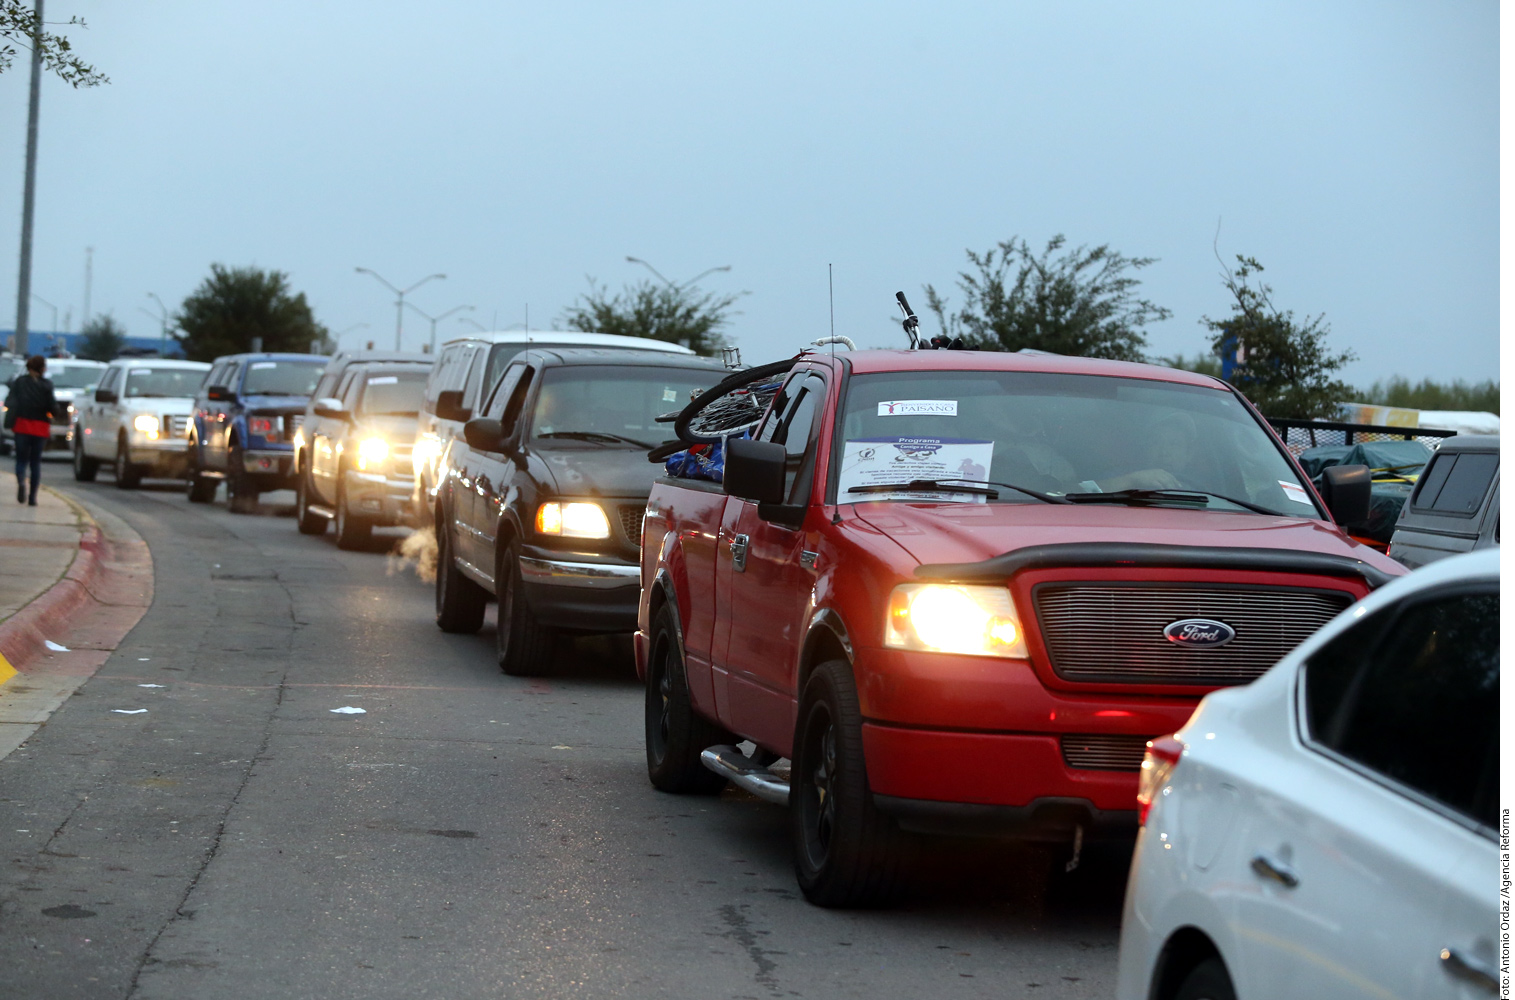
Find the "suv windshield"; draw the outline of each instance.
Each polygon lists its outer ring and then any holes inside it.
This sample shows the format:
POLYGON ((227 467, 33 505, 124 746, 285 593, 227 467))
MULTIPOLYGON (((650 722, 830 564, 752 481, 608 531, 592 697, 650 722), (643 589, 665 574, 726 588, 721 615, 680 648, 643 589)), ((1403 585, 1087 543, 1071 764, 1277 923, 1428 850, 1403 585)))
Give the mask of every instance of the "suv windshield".
POLYGON ((705 391, 721 380, 722 372, 679 367, 579 366, 549 367, 545 372, 532 417, 531 436, 535 441, 552 441, 553 445, 584 446, 624 444, 648 449, 671 435, 671 425, 654 423, 655 416, 683 408, 697 392, 705 391))
POLYGON ((134 368, 128 368, 124 396, 129 397, 194 397, 206 374, 205 370, 172 368, 134 368))
MULTIPOLYGON (((1317 517, 1316 507, 1284 454, 1241 402, 1228 391, 1145 379, 1048 373, 962 371, 860 375, 851 379, 839 428, 841 456, 837 498, 842 503, 887 499, 923 501, 922 493, 848 493, 852 488, 928 480, 963 480, 1012 484, 1060 497, 1078 493, 1085 502, 1100 502, 1097 495, 1129 490, 1177 491, 1188 496, 1125 497, 1134 501, 1237 510, 1244 508, 1224 497, 1290 516, 1317 517)), ((998 502, 1038 502, 1011 490, 999 490, 998 502)), ((959 494, 944 499, 981 503, 994 498, 959 494)))
POLYGON ((420 410, 428 373, 424 371, 411 371, 387 374, 375 373, 367 376, 358 407, 358 413, 368 416, 393 415, 416 416, 420 410))
POLYGON ((310 362, 288 361, 255 361, 249 364, 242 391, 242 395, 272 395, 308 396, 313 392, 328 359, 318 358, 310 362))
POLYGON ((97 384, 104 371, 103 367, 49 365, 43 375, 52 382, 55 389, 79 389, 92 387, 97 384))

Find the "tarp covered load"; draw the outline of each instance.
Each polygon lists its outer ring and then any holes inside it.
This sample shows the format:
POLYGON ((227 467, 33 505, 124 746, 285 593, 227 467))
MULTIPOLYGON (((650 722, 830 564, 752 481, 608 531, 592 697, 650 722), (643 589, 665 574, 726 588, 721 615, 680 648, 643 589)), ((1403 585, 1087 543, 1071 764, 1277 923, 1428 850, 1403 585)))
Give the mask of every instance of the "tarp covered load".
POLYGON ((1373 479, 1368 520, 1363 524, 1349 526, 1353 534, 1387 545, 1391 539, 1397 519, 1413 488, 1416 480, 1434 453, 1432 449, 1417 440, 1398 440, 1322 446, 1308 449, 1297 456, 1306 472, 1319 488, 1323 470, 1335 465, 1366 465, 1373 471, 1373 479))

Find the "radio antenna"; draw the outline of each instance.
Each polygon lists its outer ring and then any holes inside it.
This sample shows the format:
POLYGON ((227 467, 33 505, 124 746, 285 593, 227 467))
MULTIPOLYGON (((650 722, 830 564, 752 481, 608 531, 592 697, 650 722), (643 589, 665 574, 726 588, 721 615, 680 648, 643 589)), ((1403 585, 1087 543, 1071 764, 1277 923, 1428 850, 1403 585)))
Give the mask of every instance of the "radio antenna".
POLYGON ((834 290, 833 265, 828 262, 828 298, 830 314, 831 353, 834 357, 836 340, 835 337, 834 304, 834 290))

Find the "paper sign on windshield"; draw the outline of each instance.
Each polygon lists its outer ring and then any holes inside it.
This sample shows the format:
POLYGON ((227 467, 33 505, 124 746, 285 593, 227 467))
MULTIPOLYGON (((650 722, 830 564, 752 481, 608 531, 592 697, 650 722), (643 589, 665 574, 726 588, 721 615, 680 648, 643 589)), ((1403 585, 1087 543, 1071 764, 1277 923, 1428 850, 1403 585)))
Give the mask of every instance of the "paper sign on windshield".
POLYGON ((878 402, 877 416, 905 416, 910 415, 957 416, 958 400, 897 400, 878 402))
POLYGON ((846 441, 838 486, 838 503, 852 503, 879 500, 908 500, 920 502, 986 502, 986 496, 943 490, 937 491, 886 491, 849 494, 851 487, 901 484, 916 480, 965 480, 981 482, 987 478, 993 455, 994 441, 937 437, 878 437, 846 441))
POLYGON ((367 385, 377 385, 396 384, 398 380, 397 376, 380 376, 376 377, 371 377, 367 379, 367 385))
POLYGON ((249 367, 250 370, 257 370, 268 369, 276 367, 277 362, 269 361, 253 362, 249 367))
POLYGON ((1278 481, 1280 486, 1283 490, 1285 497, 1294 502, 1313 507, 1313 503, 1304 489, 1297 484, 1282 481, 1278 481))

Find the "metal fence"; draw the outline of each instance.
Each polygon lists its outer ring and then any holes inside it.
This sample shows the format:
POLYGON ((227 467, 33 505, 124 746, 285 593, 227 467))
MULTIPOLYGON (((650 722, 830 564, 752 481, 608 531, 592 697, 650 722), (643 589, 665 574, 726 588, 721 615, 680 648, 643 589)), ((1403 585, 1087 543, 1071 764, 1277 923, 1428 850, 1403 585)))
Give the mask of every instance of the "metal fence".
POLYGON ((1276 418, 1270 418, 1270 423, 1293 454, 1297 455, 1306 449, 1322 445, 1351 445, 1356 443, 1395 440, 1418 440, 1434 450, 1443 439, 1457 435, 1457 431, 1428 428, 1413 428, 1276 418))

